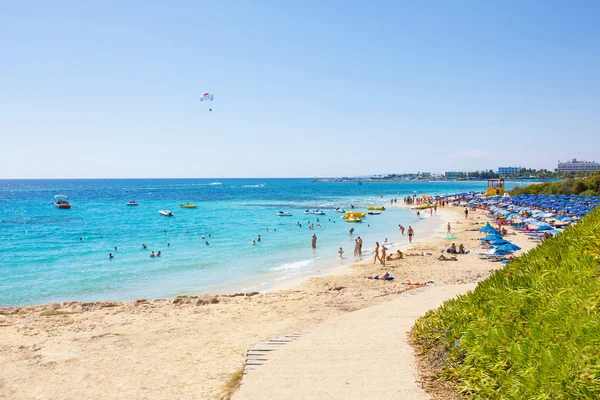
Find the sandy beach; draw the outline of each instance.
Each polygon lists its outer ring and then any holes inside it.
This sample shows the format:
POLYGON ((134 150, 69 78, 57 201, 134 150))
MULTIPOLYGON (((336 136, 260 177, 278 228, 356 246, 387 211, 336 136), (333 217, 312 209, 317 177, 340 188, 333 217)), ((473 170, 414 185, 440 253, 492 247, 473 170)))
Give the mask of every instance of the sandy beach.
MULTIPOLYGON (((182 296, 173 299, 139 300, 126 303, 104 302, 83 303, 77 302, 0 309, 0 394, 0 399, 223 399, 226 382, 243 367, 247 349, 262 341, 316 327, 324 321, 362 309, 393 300, 401 301, 403 293, 414 288, 403 282, 435 282, 436 287, 479 282, 503 264, 479 260, 477 256, 479 234, 472 223, 488 221, 481 212, 471 212, 466 221, 461 207, 447 207, 436 212, 444 221, 434 236, 421 239, 409 249, 408 253, 432 252, 433 256, 410 256, 398 261, 388 262, 388 266, 373 265, 371 257, 367 257, 360 263, 334 270, 329 275, 305 280, 275 291, 249 294, 182 296), (459 255, 457 262, 437 261, 440 251, 452 242, 439 236, 446 231, 446 222, 451 222, 456 244, 463 243, 472 254, 459 255), (388 270, 396 279, 392 281, 369 280, 364 276, 381 274, 388 270)), ((527 251, 535 245, 519 233, 509 239, 527 251)), ((426 292, 418 296, 423 310, 428 309, 429 301, 426 292)))

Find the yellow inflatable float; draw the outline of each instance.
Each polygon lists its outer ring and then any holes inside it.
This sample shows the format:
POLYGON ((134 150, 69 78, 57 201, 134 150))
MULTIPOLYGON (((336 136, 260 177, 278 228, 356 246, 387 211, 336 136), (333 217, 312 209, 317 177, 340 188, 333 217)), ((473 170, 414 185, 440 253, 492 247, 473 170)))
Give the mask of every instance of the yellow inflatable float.
POLYGON ((383 206, 367 206, 367 210, 375 210, 382 211, 387 209, 383 206))
POLYGON ((345 215, 342 218, 346 220, 348 222, 362 222, 362 218, 366 217, 366 213, 361 212, 347 211, 345 215))

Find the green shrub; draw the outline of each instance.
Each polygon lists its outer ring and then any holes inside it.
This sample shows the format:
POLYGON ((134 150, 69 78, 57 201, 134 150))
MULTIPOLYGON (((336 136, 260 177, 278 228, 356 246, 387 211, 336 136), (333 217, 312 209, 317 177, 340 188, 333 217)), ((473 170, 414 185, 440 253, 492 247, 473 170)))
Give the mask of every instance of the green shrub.
POLYGON ((600 399, 600 210, 596 209, 576 225, 569 228, 561 235, 551 239, 494 273, 468 294, 447 302, 418 320, 414 328, 414 342, 420 352, 444 355, 439 377, 454 382, 459 390, 470 397, 485 399, 600 399))
POLYGON ((510 192, 511 195, 526 194, 565 194, 569 195, 574 194, 590 193, 596 195, 600 194, 600 172, 597 172, 587 178, 568 179, 558 182, 549 182, 527 186, 522 188, 516 187, 510 192))

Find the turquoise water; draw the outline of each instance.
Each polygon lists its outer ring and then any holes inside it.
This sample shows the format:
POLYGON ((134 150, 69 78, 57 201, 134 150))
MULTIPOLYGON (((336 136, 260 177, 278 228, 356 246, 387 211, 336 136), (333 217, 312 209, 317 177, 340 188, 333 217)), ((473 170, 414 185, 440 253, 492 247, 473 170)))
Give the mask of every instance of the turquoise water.
POLYGON ((136 298, 170 297, 178 294, 225 290, 236 285, 243 289, 260 289, 276 281, 315 272, 326 266, 352 262, 353 238, 347 232, 353 226, 356 230, 354 237, 361 235, 367 248, 377 241, 401 242, 397 224, 413 225, 418 234, 426 219, 419 220, 412 211, 401 209, 388 210, 379 216, 368 216, 362 224, 350 224, 340 219, 342 214, 332 212, 335 206, 347 208, 352 204, 360 211, 369 204, 388 204, 390 198, 423 193, 430 195, 486 189, 483 182, 417 182, 395 183, 313 183, 305 179, 149 179, 138 180, 0 180, 0 305, 38 304, 53 301, 129 300, 136 298), (55 194, 69 194, 73 207, 69 210, 56 209, 52 202, 55 194), (325 210, 326 216, 303 215, 304 209, 325 210), (180 209, 179 204, 189 201, 198 205, 198 209, 180 209), (311 237, 314 232, 318 237, 317 251, 311 250, 311 237), (341 246, 345 249, 346 260, 338 260, 337 250, 341 246), (164 217, 157 212, 162 209, 172 210, 174 217, 164 217), (308 229, 309 221, 315 224, 318 217, 322 228, 308 229), (152 250, 162 252, 162 257, 153 259, 148 256, 152 250), (291 212, 293 217, 277 217, 279 210, 291 212), (135 199, 140 205, 132 208, 124 204, 135 199), (263 241, 252 245, 259 234, 263 241), (108 255, 111 251, 116 256, 109 261, 108 255))

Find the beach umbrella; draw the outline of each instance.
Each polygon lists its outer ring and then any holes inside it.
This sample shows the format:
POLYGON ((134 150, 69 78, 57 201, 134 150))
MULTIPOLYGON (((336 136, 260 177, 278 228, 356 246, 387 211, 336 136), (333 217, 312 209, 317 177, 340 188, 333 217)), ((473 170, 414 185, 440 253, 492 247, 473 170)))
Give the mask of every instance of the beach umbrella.
POLYGON ((480 239, 480 240, 485 241, 492 241, 502 239, 502 236, 495 234, 491 234, 485 237, 480 239))
POLYGON ((488 224, 478 230, 481 232, 488 233, 496 232, 498 231, 494 228, 488 223, 488 224))
POLYGON ((497 239, 493 241, 492 240, 491 245, 496 246, 505 245, 503 244, 511 243, 503 239, 497 239))
POLYGON ((521 248, 513 243, 508 242, 505 244, 501 245, 497 247, 497 251, 510 252, 521 250, 521 248))
POLYGON ((447 234, 440 236, 445 239, 451 239, 453 240, 458 238, 455 235, 451 234, 447 234))
POLYGON ((554 229, 549 225, 541 225, 535 230, 538 231, 542 231, 549 230, 547 231, 554 229))

